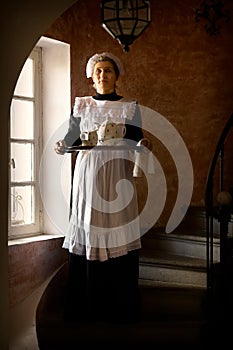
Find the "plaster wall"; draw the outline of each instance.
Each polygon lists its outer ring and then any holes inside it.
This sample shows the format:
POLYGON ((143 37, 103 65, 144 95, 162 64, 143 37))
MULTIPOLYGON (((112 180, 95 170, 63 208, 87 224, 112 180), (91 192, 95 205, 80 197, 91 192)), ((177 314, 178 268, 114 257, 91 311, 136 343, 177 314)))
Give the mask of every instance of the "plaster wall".
POLYGON ((1 98, 0 113, 1 123, 0 134, 1 144, 0 161, 1 165, 0 172, 0 199, 0 254, 1 258, 0 271, 1 290, 0 301, 0 348, 4 350, 8 349, 9 341, 9 306, 8 261, 8 184, 9 150, 9 112, 11 100, 15 85, 25 60, 38 40, 52 23, 58 17, 70 6, 75 2, 67 0, 35 1, 30 1, 24 0, 19 2, 14 0, 10 2, 1 2, 0 7, 0 22, 1 42, 2 43, 0 73, 1 79, 0 94, 1 98))
MULTIPOLYGON (((118 82, 117 89, 118 93, 126 97, 136 98, 140 104, 149 108, 159 113, 171 123, 183 139, 191 158, 194 177, 193 192, 190 205, 194 207, 205 207, 205 188, 209 169, 217 143, 223 129, 233 110, 232 94, 233 90, 233 82, 232 78, 233 70, 232 62, 233 52, 233 20, 227 23, 220 20, 221 30, 219 35, 211 36, 204 30, 205 20, 195 22, 195 10, 201 5, 197 0, 171 1, 151 1, 151 15, 152 23, 139 38, 135 40, 128 53, 124 52, 118 42, 111 37, 100 25, 101 21, 100 2, 79 0, 49 27, 45 34, 51 37, 66 41, 71 45, 71 104, 75 97, 94 93, 91 80, 85 78, 85 66, 88 58, 96 52, 110 51, 117 55, 123 62, 126 74, 118 82)), ((147 128, 145 135, 152 139, 154 146, 154 153, 162 166, 166 175, 167 189, 167 201, 160 219, 162 224, 166 222, 174 205, 178 189, 177 169, 171 156, 166 148, 147 128)), ((142 206, 146 198, 146 187, 145 178, 137 179, 140 204, 142 206)), ((225 8, 233 12, 233 3, 225 0, 225 8)), ((232 177, 232 169, 228 176, 228 187, 232 177)), ((155 125, 156 121, 151 118, 151 126, 155 125)))

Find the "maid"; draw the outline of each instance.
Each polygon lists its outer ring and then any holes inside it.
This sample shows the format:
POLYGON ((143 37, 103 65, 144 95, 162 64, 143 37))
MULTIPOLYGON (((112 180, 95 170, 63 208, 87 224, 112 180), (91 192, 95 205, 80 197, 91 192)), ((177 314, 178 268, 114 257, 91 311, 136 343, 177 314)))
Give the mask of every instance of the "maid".
POLYGON ((69 254, 67 294, 66 299, 65 316, 67 320, 101 320, 123 322, 132 322, 138 320, 140 313, 140 296, 138 284, 139 272, 139 251, 141 247, 140 231, 137 195, 133 175, 132 155, 127 146, 134 146, 143 139, 146 146, 149 141, 143 138, 140 110, 135 100, 128 100, 117 94, 116 89, 116 83, 120 75, 125 74, 121 61, 111 53, 104 52, 93 56, 87 61, 86 72, 87 78, 92 78, 96 92, 94 96, 76 97, 70 118, 69 128, 64 138, 56 143, 55 150, 58 154, 64 154, 66 147, 77 145, 104 146, 79 151, 77 156, 73 175, 72 194, 72 203, 69 223, 62 247, 67 249, 69 254))

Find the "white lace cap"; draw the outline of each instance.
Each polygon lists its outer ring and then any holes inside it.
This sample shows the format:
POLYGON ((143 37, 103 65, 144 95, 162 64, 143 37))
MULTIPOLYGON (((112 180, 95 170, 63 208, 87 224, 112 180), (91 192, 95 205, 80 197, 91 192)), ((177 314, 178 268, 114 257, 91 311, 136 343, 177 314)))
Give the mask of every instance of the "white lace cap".
POLYGON ((94 67, 97 62, 99 62, 99 58, 102 57, 107 57, 114 61, 118 68, 119 72, 120 75, 124 75, 124 68, 122 63, 119 58, 118 58, 112 54, 107 52, 105 52, 98 54, 94 54, 88 61, 86 67, 86 74, 87 78, 93 77, 92 76, 94 71, 94 67))

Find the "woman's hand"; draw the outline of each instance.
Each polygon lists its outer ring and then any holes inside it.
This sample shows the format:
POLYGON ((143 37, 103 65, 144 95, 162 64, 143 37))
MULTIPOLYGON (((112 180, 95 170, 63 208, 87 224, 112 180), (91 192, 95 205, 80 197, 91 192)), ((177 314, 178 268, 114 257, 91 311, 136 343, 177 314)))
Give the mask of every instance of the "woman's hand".
POLYGON ((62 155, 65 153, 65 149, 66 145, 64 140, 59 140, 55 145, 54 149, 57 154, 62 155))

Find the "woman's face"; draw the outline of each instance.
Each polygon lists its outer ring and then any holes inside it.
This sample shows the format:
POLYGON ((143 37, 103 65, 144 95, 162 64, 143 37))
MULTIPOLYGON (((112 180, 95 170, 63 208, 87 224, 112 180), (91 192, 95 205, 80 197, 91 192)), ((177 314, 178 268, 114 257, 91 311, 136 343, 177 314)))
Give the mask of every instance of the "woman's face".
POLYGON ((95 64, 94 71, 92 77, 94 84, 95 87, 98 93, 105 94, 110 93, 115 91, 115 84, 117 80, 117 76, 113 66, 111 62, 107 61, 101 61, 103 62, 98 62, 95 64))

